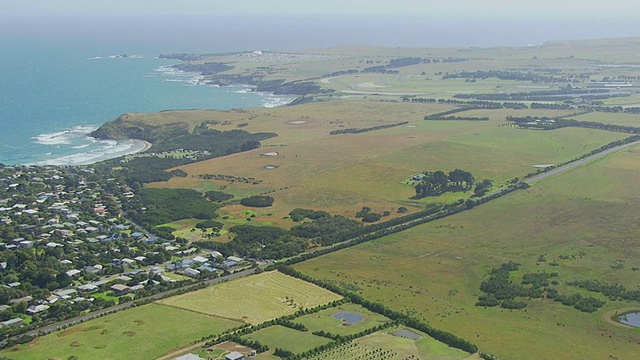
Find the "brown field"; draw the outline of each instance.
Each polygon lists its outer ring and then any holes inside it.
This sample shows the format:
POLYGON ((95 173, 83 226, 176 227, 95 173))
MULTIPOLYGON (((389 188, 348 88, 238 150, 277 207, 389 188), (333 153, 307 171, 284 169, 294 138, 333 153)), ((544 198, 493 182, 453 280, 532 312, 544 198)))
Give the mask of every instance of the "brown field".
MULTIPOLYGON (((246 130, 251 132, 274 131, 280 136, 265 141, 260 149, 209 160, 180 167, 191 176, 149 185, 153 187, 194 188, 201 191, 221 188, 239 198, 260 194, 272 195, 276 200, 272 208, 252 209, 255 213, 252 223, 291 227, 292 223, 283 219, 293 209, 299 207, 317 209, 351 217, 365 205, 377 212, 390 211, 394 217, 399 206, 417 209, 411 198, 415 193, 412 185, 406 182, 415 173, 425 170, 451 170, 459 168, 471 171, 478 179, 488 178, 500 183, 535 170, 532 165, 564 162, 611 141, 623 138, 622 134, 583 129, 563 129, 552 132, 530 131, 501 126, 506 116, 515 112, 507 110, 476 110, 463 113, 470 116, 490 116, 490 121, 424 121, 424 115, 449 109, 449 105, 388 102, 339 101, 327 103, 271 109, 254 109, 233 113, 233 122, 249 122, 246 130), (328 135, 329 131, 344 128, 363 128, 409 120, 410 125, 357 134, 328 135), (198 179, 197 174, 224 174, 261 179, 262 183, 255 185, 198 179), (275 169, 265 169, 266 165, 274 165, 275 169)), ((229 224, 246 223, 245 207, 233 206, 220 211, 230 217, 229 224)), ((536 110, 526 113, 538 116, 563 116, 567 111, 536 110)), ((454 201, 469 194, 450 194, 446 201, 454 201)), ((419 204, 434 200, 422 199, 419 204)))

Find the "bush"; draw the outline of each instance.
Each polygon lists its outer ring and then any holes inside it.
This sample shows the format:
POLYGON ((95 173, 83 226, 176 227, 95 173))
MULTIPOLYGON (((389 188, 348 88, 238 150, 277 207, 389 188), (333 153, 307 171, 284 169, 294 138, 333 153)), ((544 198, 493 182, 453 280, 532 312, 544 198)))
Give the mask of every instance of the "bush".
POLYGON ((362 217, 362 221, 365 222, 374 222, 379 221, 382 217, 382 215, 377 213, 370 213, 372 212, 365 214, 362 217))
POLYGON ((208 220, 206 221, 200 222, 195 225, 196 228, 200 229, 211 228, 222 229, 224 225, 223 223, 216 221, 212 220, 208 220))
POLYGON ((258 196, 253 196, 240 200, 240 204, 250 207, 268 207, 272 205, 274 201, 274 198, 269 196, 262 196, 256 195, 258 196))
POLYGON ((210 190, 212 191, 207 191, 205 194, 205 198, 209 200, 214 202, 219 203, 232 199, 234 196, 230 194, 224 193, 225 192, 210 190))

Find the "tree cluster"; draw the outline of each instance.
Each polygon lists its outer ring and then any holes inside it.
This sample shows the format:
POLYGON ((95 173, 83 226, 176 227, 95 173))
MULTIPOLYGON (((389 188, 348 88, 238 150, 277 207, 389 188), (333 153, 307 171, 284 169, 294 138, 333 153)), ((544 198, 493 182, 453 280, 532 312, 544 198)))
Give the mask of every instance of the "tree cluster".
POLYGON ((145 188, 139 190, 136 196, 123 203, 123 207, 127 215, 136 222, 145 227, 150 229, 157 225, 183 219, 192 218, 206 220, 218 217, 215 213, 219 206, 206 200, 201 193, 190 189, 173 189, 145 188))
POLYGON ((271 196, 267 196, 255 195, 256 196, 251 196, 240 200, 240 204, 244 206, 251 207, 267 207, 272 206, 275 199, 271 196))
POLYGON ((464 191, 471 189, 474 183, 475 179, 471 173, 460 169, 456 169, 447 174, 442 171, 426 171, 422 173, 422 178, 419 183, 415 186, 416 195, 415 198, 421 198, 429 196, 437 196, 447 192, 464 191))

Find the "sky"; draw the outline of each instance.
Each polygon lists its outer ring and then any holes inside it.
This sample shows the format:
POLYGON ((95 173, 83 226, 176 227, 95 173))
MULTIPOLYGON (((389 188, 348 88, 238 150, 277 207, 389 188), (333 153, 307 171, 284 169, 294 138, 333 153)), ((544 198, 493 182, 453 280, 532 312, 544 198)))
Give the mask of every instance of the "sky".
POLYGON ((46 42, 69 40, 81 42, 106 44, 125 39, 134 46, 145 46, 151 51, 210 52, 259 49, 284 50, 318 48, 349 44, 410 47, 466 46, 510 46, 540 44, 548 40, 640 36, 636 19, 640 18, 640 2, 629 0, 542 0, 528 1, 506 0, 272 0, 73 0, 0 0, 0 41, 40 40, 46 42))
POLYGON ((631 0, 609 0, 605 1, 583 0, 543 0, 529 1, 507 0, 452 0, 444 1, 422 0, 321 0, 239 0, 215 1, 193 0, 110 0, 106 1, 86 0, 0 0, 0 8, 2 12, 11 13, 70 14, 144 14, 221 15, 250 15, 351 14, 380 14, 407 15, 436 13, 441 14, 477 14, 501 16, 505 14, 519 14, 523 16, 551 16, 558 14, 576 16, 607 16, 620 17, 638 15, 640 6, 631 0))

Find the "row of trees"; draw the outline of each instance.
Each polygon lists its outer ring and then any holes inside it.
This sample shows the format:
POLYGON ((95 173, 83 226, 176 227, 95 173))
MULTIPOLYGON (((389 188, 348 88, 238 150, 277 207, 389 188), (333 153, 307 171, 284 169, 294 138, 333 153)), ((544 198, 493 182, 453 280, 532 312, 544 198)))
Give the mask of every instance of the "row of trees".
POLYGON ((385 129, 400 126, 405 125, 409 123, 408 121, 403 121, 405 122, 401 122, 390 124, 381 125, 367 128, 353 128, 334 130, 329 132, 330 135, 347 134, 354 134, 367 132, 385 129))

